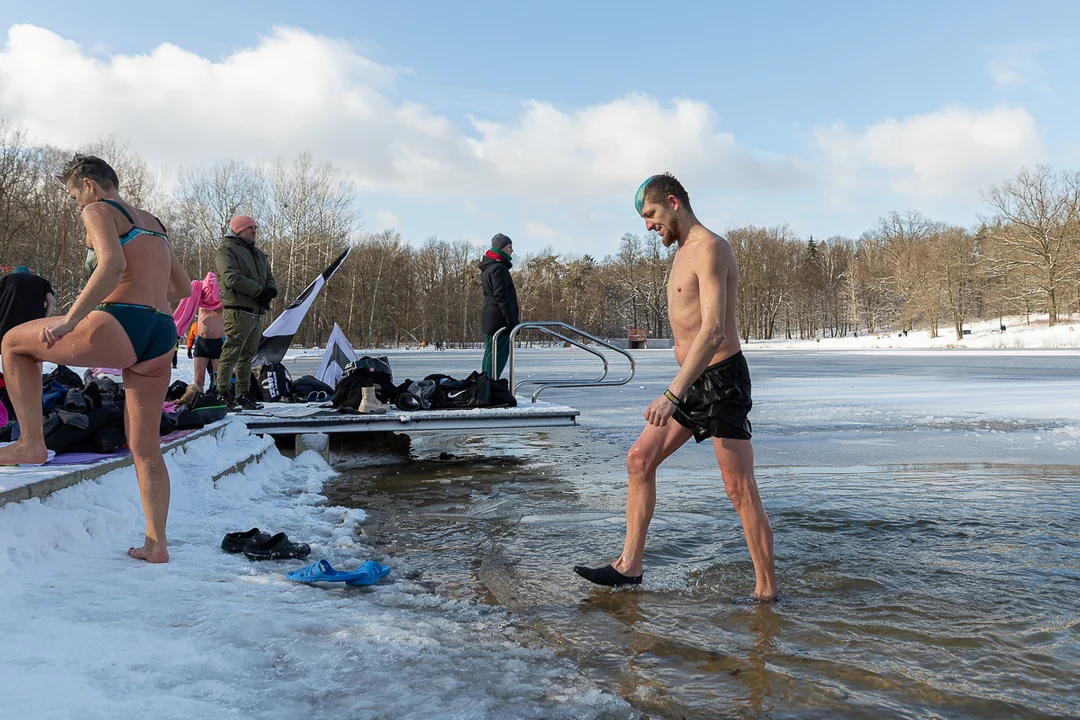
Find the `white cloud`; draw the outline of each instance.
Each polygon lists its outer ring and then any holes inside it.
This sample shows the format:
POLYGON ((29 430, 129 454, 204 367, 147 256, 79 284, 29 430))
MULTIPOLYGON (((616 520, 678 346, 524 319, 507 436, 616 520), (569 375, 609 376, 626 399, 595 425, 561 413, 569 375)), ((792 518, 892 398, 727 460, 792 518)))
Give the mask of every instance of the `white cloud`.
MULTIPOLYGON (((644 232, 632 211, 631 194, 646 175, 669 170, 683 179, 704 214, 743 217, 751 205, 777 222, 798 222, 796 207, 817 204, 823 187, 840 203, 892 192, 931 212, 935 202, 978 201, 978 190, 1046 158, 1033 117, 1021 108, 970 109, 950 107, 926 114, 884 120, 857 130, 837 124, 815 130, 818 155, 812 163, 796 155, 770 154, 740 144, 709 104, 689 97, 665 101, 638 93, 580 108, 562 108, 540 99, 496 113, 506 121, 474 116, 462 124, 404 95, 398 79, 411 70, 386 66, 367 58, 361 45, 289 28, 277 28, 254 45, 214 61, 168 43, 138 55, 122 55, 97 46, 91 51, 38 26, 13 25, 0 52, 0 109, 35 140, 72 149, 115 134, 153 164, 200 165, 226 158, 253 160, 310 152, 317 161, 330 160, 348 172, 361 192, 378 190, 380 210, 368 211, 369 231, 401 226, 393 196, 456 204, 468 218, 500 217, 500 228, 535 243, 572 244, 574 252, 607 252, 627 225, 644 232)), ((1001 83, 1036 79, 1038 68, 1014 57, 996 67, 1001 83)), ((467 236, 476 229, 470 226, 454 231, 467 236)))
POLYGON ((373 189, 430 200, 454 200, 468 205, 480 197, 511 197, 531 210, 562 204, 570 216, 583 217, 597 201, 628 200, 639 182, 649 174, 671 170, 696 190, 733 188, 763 191, 803 186, 811 181, 811 172, 798 157, 767 157, 738 144, 733 136, 718 129, 718 117, 707 104, 690 98, 664 102, 639 94, 567 112, 541 100, 526 102, 513 122, 501 123, 474 117, 466 130, 414 101, 397 100, 396 80, 403 71, 364 58, 357 45, 290 28, 277 28, 254 47, 242 49, 217 62, 167 43, 146 54, 97 57, 51 31, 30 25, 14 25, 0 54, 0 109, 39 141, 73 148, 115 133, 147 159, 175 166, 210 163, 222 158, 263 159, 309 151, 318 160, 331 160, 350 173, 360 189, 373 189))
POLYGON ((401 226, 401 222, 399 217, 390 211, 380 209, 374 211, 373 215, 374 221, 374 227, 368 228, 372 231, 377 232, 388 229, 400 230, 401 226))
POLYGON ((987 71, 996 84, 1004 87, 1022 85, 1032 85, 1044 90, 1049 90, 1048 86, 1038 81, 1043 69, 1036 58, 1046 49, 1041 43, 1030 41, 1020 41, 1014 43, 992 46, 986 64, 987 71))
POLYGON ((563 238, 564 234, 555 230, 542 221, 534 220, 529 220, 524 225, 524 230, 526 238, 538 245, 546 244, 563 238))
POLYGON ((904 197, 916 204, 933 205, 948 201, 972 201, 978 198, 979 189, 1013 176, 1020 167, 1043 162, 1047 158, 1033 117, 1024 109, 1003 107, 982 111, 951 107, 934 112, 897 119, 888 119, 870 126, 861 132, 852 132, 840 123, 816 130, 816 140, 831 164, 829 175, 834 200, 842 204, 851 200, 852 195, 884 190, 904 197))

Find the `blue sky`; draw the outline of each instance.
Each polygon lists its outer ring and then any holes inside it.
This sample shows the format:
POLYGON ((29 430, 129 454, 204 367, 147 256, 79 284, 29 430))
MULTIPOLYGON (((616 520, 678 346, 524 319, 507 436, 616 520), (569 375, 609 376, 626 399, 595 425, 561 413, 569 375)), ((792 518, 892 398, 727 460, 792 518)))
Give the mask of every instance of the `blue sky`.
POLYGON ((193 2, 171 7, 122 2, 91 10, 83 3, 6 3, 0 9, 0 110, 41 141, 71 146, 114 131, 153 163, 204 164, 216 157, 267 158, 307 151, 344 167, 356 179, 367 231, 391 224, 414 242, 431 235, 480 241, 499 231, 514 237, 518 251, 549 245, 563 252, 610 253, 622 232, 644 230, 631 205, 636 186, 648 173, 671 170, 684 179, 699 216, 719 232, 734 224, 790 224, 804 236, 857 235, 890 210, 920 209, 938 219, 969 225, 985 210, 978 191, 1036 162, 1080 168, 1080 141, 1073 129, 1080 105, 1075 89, 1080 2, 745 3, 545 3, 193 2), (55 110, 76 82, 94 121, 55 110))

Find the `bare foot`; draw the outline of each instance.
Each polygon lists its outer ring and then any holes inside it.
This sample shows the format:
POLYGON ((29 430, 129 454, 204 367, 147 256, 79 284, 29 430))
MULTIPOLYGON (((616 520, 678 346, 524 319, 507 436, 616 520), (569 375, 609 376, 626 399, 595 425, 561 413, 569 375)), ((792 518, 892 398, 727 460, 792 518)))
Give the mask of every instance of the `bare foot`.
POLYGON ((757 604, 765 604, 777 602, 780 598, 779 591, 769 594, 760 593, 756 592, 752 593, 750 597, 751 601, 757 604))
POLYGON ((0 448, 0 466, 9 465, 17 465, 22 463, 31 464, 44 464, 48 459, 48 450, 43 441, 39 444, 31 445, 20 440, 0 448))
POLYGON ((155 543, 148 540, 141 548, 129 548, 128 555, 134 558, 144 560, 151 563, 165 563, 169 561, 169 556, 166 545, 162 543, 155 543))

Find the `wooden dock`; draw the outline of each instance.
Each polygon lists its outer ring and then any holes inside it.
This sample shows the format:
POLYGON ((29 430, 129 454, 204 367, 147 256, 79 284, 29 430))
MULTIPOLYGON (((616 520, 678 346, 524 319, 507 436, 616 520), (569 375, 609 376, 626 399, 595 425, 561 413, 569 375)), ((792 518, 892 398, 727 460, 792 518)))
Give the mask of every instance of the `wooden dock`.
POLYGON ((460 432, 477 431, 492 432, 510 430, 575 426, 580 412, 572 407, 539 402, 533 403, 523 402, 517 407, 458 410, 433 410, 403 411, 393 409, 384 414, 362 414, 344 413, 314 405, 266 403, 262 410, 244 412, 237 415, 253 433, 267 435, 359 433, 388 432, 406 433, 427 432, 460 432))

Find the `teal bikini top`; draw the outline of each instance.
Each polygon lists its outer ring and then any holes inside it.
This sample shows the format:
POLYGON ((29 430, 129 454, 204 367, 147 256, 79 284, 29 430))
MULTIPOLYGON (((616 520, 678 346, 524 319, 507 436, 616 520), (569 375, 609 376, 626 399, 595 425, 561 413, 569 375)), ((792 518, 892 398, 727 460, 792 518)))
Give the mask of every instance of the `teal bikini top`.
MULTIPOLYGON (((148 235, 160 238, 168 242, 168 238, 166 234, 137 227, 130 213, 119 203, 108 199, 104 199, 97 202, 104 202, 118 209, 133 226, 131 229, 119 238, 122 247, 136 237, 143 235, 148 235)), ((97 261, 95 251, 91 248, 87 250, 86 261, 86 267, 88 272, 92 273, 96 267, 97 261)), ((164 230, 164 225, 156 216, 152 216, 164 230)))

